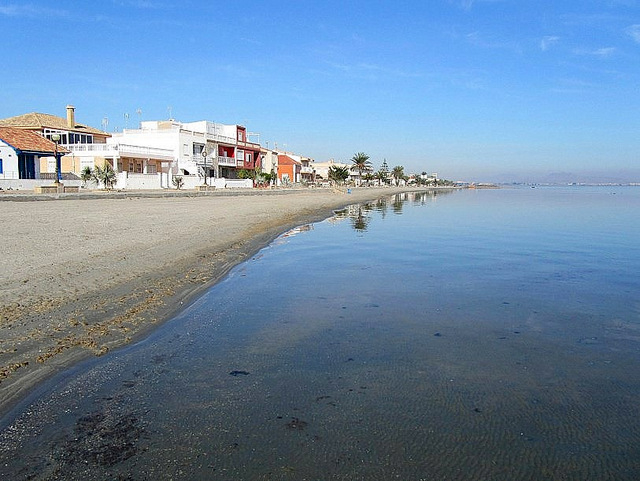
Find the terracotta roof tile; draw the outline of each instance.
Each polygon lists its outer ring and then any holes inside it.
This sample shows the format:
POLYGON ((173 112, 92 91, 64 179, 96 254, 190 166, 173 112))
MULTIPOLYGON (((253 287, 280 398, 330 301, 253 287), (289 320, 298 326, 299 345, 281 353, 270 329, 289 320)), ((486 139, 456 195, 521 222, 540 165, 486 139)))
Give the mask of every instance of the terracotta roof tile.
POLYGON ((67 119, 49 114, 33 112, 0 120, 0 126, 5 126, 16 127, 26 129, 35 129, 50 128, 59 130, 70 131, 81 133, 88 133, 110 137, 110 134, 86 125, 76 123, 74 128, 70 128, 67 123, 67 119))
MULTIPOLYGON (((21 151, 32 152, 36 152, 53 155, 55 151, 55 143, 32 131, 13 127, 4 127, 0 126, 0 139, 14 148, 21 151)), ((57 151, 63 154, 69 152, 59 145, 57 151)))
POLYGON ((285 154, 279 154, 278 157, 278 163, 282 165, 302 165, 301 163, 285 154))

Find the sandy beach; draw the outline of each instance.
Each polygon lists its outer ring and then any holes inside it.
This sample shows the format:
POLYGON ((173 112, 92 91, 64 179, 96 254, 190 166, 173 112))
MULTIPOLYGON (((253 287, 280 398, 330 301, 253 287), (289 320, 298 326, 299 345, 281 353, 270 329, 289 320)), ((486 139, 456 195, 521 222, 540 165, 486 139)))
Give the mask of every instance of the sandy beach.
POLYGON ((415 188, 362 188, 346 193, 323 189, 221 192, 204 195, 155 196, 151 194, 97 194, 45 201, 5 194, 0 205, 0 238, 4 251, 0 297, 0 415, 4 414, 39 382, 84 358, 105 353, 138 338, 180 310, 192 299, 227 273, 231 267, 246 259, 289 228, 328 217, 334 209, 415 188))

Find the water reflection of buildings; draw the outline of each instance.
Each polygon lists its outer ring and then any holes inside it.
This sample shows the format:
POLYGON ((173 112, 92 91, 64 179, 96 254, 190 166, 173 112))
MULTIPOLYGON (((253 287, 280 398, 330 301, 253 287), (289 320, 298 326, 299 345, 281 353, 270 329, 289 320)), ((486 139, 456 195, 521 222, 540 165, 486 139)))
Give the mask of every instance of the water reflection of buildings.
POLYGON ((384 219, 390 208, 394 214, 401 214, 405 204, 409 203, 423 205, 436 200, 438 196, 452 193, 454 190, 425 190, 420 191, 400 193, 387 197, 381 198, 371 202, 350 205, 336 212, 334 216, 327 221, 331 223, 337 223, 347 220, 351 222, 354 229, 358 231, 366 231, 372 219, 372 212, 379 212, 384 219))
POLYGON ((303 232, 310 231, 314 229, 314 228, 313 224, 307 224, 292 229, 284 233, 281 237, 287 238, 288 237, 292 237, 303 232))

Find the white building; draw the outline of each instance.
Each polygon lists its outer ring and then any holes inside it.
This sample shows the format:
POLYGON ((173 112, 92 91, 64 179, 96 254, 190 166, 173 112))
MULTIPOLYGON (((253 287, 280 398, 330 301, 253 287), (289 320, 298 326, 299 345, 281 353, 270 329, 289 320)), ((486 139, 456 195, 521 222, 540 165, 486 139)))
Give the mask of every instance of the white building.
POLYGON ((114 141, 129 145, 151 145, 171 152, 174 161, 171 170, 172 174, 182 176, 187 189, 206 183, 220 187, 229 186, 228 179, 237 179, 239 169, 253 170, 260 165, 260 145, 248 141, 245 126, 221 124, 207 121, 184 123, 173 120, 166 121, 142 121, 139 129, 126 129, 121 133, 113 134, 114 141))

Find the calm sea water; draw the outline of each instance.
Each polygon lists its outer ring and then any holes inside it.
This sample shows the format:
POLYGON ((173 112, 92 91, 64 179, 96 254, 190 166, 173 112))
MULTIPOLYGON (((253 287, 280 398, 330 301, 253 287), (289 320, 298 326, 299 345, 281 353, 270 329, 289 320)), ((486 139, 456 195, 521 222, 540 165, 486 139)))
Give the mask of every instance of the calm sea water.
POLYGON ((143 342, 80 366, 43 387, 0 425, 0 473, 3 479, 430 480, 640 480, 640 187, 568 187, 488 190, 403 195, 367 205, 350 207, 331 219, 286 233, 143 342))

